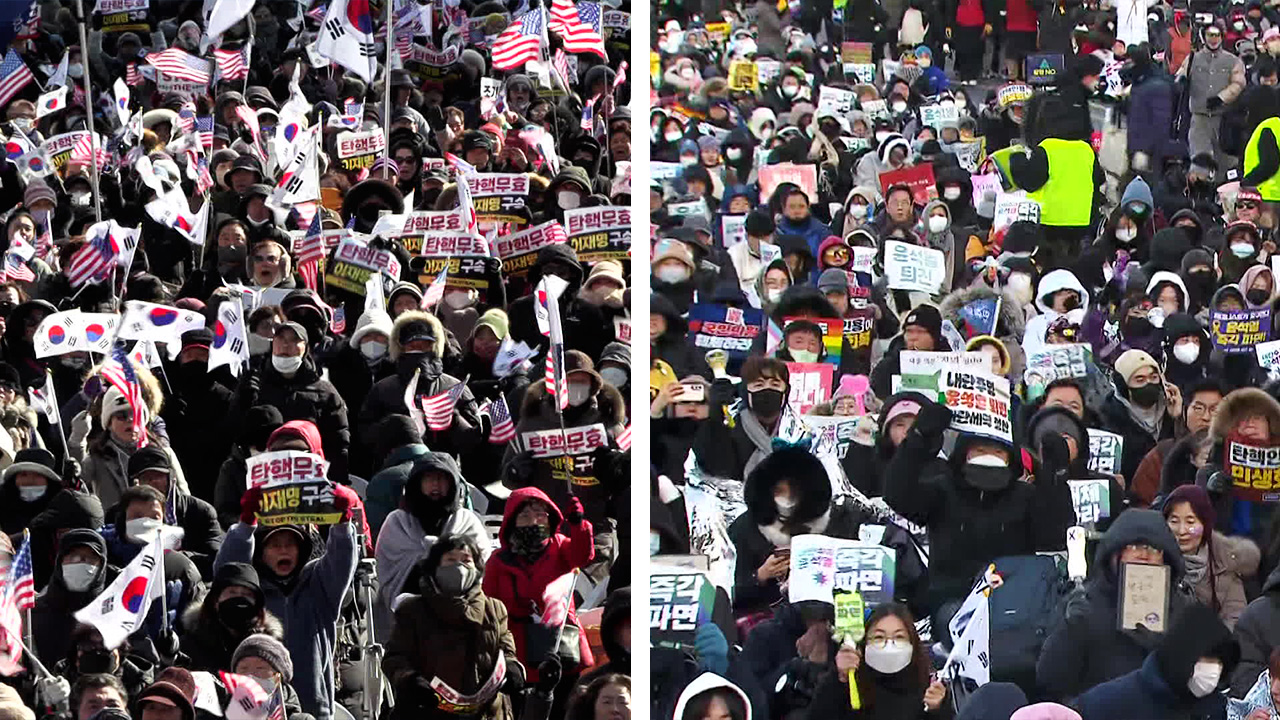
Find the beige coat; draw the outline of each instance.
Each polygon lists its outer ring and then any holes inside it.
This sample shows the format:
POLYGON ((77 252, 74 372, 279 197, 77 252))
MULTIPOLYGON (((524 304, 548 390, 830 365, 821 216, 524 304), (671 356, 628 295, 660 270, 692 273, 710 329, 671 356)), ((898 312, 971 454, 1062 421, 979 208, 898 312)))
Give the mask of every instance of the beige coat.
MULTIPOLYGON (((1248 603, 1245 593, 1243 580, 1256 574, 1260 561, 1260 550, 1253 541, 1242 537, 1230 537, 1215 531, 1213 535, 1212 553, 1213 581, 1216 591, 1219 608, 1219 617, 1232 630, 1248 603)), ((1211 607, 1213 589, 1210 585, 1210 577, 1208 572, 1193 588, 1197 601, 1211 607)))

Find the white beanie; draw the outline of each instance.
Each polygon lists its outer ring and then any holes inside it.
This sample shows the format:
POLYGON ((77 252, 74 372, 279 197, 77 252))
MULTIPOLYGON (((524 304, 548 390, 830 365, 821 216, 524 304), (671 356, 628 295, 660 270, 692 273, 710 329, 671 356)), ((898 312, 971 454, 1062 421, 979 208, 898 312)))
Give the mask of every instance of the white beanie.
POLYGON ((372 332, 379 332, 390 338, 393 332, 393 324, 389 315, 384 310, 370 309, 362 313, 358 320, 356 329, 349 342, 351 347, 358 349, 363 337, 372 332))
MULTIPOLYGON (((110 385, 103 398, 100 416, 100 421, 103 428, 109 428, 111 417, 118 412, 131 410, 131 406, 126 396, 115 385, 110 385)), ((143 413, 144 423, 149 422, 149 414, 144 404, 143 413)))

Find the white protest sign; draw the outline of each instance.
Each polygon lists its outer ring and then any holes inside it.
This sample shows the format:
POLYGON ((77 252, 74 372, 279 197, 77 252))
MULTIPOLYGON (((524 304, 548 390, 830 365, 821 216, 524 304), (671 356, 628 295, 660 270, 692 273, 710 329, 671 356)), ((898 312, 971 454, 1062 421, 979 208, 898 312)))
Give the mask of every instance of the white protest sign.
POLYGON ((959 119, 959 109, 954 105, 947 106, 939 105, 927 105, 920 108, 921 123, 938 131, 943 127, 955 127, 959 119))
POLYGON ((984 353, 973 351, 927 352, 902 350, 900 354, 900 374, 932 375, 945 368, 970 369, 979 372, 989 368, 990 364, 984 353))
POLYGON ((836 88, 831 86, 824 85, 820 87, 817 111, 820 113, 825 110, 829 110, 841 116, 847 113, 854 108, 856 97, 853 91, 836 88))
POLYGON ((1260 366, 1269 370, 1274 370, 1280 368, 1280 340, 1275 340, 1256 344, 1255 349, 1260 366))
POLYGON ((722 245, 727 250, 742 242, 746 241, 747 237, 745 226, 746 215, 723 215, 721 219, 722 233, 722 245))
POLYGON ((867 247, 852 247, 852 260, 848 269, 854 272, 873 273, 876 249, 867 247))
POLYGON ((793 536, 790 546, 790 572, 788 584, 789 602, 816 601, 834 604, 834 591, 860 592, 868 605, 874 605, 893 599, 894 574, 897 560, 894 551, 883 546, 815 534, 793 536))
POLYGON ((289 450, 262 453, 246 460, 246 483, 248 487, 272 486, 294 484, 327 479, 328 462, 322 457, 313 453, 289 450))
POLYGON ((535 458, 553 457, 565 455, 578 455, 587 453, 608 444, 608 435, 602 423, 596 423, 591 425, 567 428, 562 432, 559 428, 541 431, 531 431, 523 433, 521 438, 523 448, 531 452, 535 458))
POLYGON ((997 438, 1008 443, 1012 443, 1012 426, 1010 418, 1010 385, 1007 379, 984 373, 946 368, 939 375, 938 389, 945 403, 952 411, 951 428, 960 432, 997 438))
POLYGON ((936 295, 940 290, 946 274, 946 265, 944 253, 939 250, 897 241, 887 241, 885 245, 885 274, 888 280, 888 287, 897 290, 917 291, 936 295))

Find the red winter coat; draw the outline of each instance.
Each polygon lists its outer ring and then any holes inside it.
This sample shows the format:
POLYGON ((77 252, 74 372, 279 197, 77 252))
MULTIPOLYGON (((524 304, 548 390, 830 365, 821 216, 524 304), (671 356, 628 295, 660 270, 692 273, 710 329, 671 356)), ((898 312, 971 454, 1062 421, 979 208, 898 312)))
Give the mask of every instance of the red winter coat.
MULTIPOLYGON (((561 527, 563 514, 540 489, 528 486, 514 491, 506 502, 503 522, 500 531, 501 548, 492 554, 487 561, 482 586, 485 594, 504 603, 509 613, 509 625, 515 640, 519 660, 525 665, 530 683, 536 681, 538 660, 533 662, 527 657, 526 640, 527 623, 534 622, 531 616, 544 610, 543 593, 549 584, 567 573, 590 564, 594 557, 592 525, 585 518, 577 525, 568 522, 569 536, 556 532, 550 537, 547 548, 531 563, 507 549, 509 530, 515 526, 515 516, 528 500, 540 500, 550 508, 551 528, 561 527)), ((590 667, 594 662, 586 634, 578 620, 574 606, 569 604, 568 622, 578 627, 580 639, 581 668, 590 667)))

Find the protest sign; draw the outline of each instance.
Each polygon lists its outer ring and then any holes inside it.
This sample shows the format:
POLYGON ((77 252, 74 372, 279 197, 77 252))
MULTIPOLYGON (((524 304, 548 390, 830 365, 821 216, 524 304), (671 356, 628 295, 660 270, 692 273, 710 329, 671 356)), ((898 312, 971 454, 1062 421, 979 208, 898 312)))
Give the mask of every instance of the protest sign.
POLYGON ((729 74, 729 85, 731 90, 753 92, 757 90, 760 81, 758 68, 756 63, 742 60, 736 60, 730 63, 729 74))
POLYGON ((385 138, 381 131, 374 130, 360 133, 346 132, 340 134, 337 140, 337 151, 343 170, 357 170, 370 168, 376 160, 385 152, 385 138))
POLYGON ((877 252, 876 248, 866 247, 851 247, 851 261, 847 269, 852 272, 860 272, 870 274, 874 273, 874 265, 877 252))
POLYGON ((311 481, 323 480, 327 478, 328 462, 319 455, 300 451, 285 450, 261 453, 248 459, 246 463, 246 484, 251 488, 264 486, 271 487, 311 481))
POLYGON ((394 281, 400 281, 400 263, 391 252, 362 245, 353 240, 343 241, 336 250, 331 263, 326 266, 325 281, 332 285, 356 294, 363 296, 370 274, 381 272, 394 281))
POLYGON ((889 288, 897 290, 917 291, 932 294, 939 293, 947 271, 944 253, 940 250, 896 241, 886 241, 885 246, 885 272, 889 288))
POLYGON ((1034 90, 1030 85, 1019 83, 1006 85, 1000 88, 997 94, 997 103, 1002 107, 1008 107, 1011 103, 1020 102, 1027 102, 1034 96, 1034 90))
POLYGON ((447 266, 446 288, 467 288, 486 291, 490 286, 488 264, 490 258, 485 255, 448 255, 440 253, 431 253, 411 260, 410 267, 417 275, 418 282, 424 287, 428 287, 447 266))
POLYGON ((257 521, 261 526, 300 525, 331 525, 341 521, 343 513, 336 508, 333 484, 327 480, 315 480, 278 486, 268 486, 261 491, 256 512, 257 521))
POLYGON ((105 33, 130 32, 150 32, 152 28, 148 19, 150 0, 97 0, 93 13, 101 16, 100 30, 105 33))
POLYGON ((631 319, 627 317, 615 316, 613 324, 614 326, 614 336, 617 341, 625 344, 630 345, 632 337, 631 332, 631 319))
POLYGON ((698 626, 712 622, 716 591, 716 587, 703 572, 678 570, 669 566, 651 572, 649 580, 649 625, 652 644, 659 647, 676 648, 692 648, 698 626))
POLYGON ((674 203, 670 203, 666 206, 669 216, 675 218, 680 218, 694 215, 708 217, 709 213, 705 200, 699 197, 697 200, 674 203))
POLYGON ((876 65, 873 63, 843 63, 842 68, 846 78, 862 84, 874 85, 876 82, 876 65))
POLYGON ((1123 436, 1103 430, 1089 427, 1089 458, 1088 469, 1093 472, 1109 475, 1117 474, 1120 470, 1123 447, 1123 436))
POLYGON ((887 197, 889 186, 900 184, 907 185, 912 191, 914 203, 921 206, 925 205, 932 200, 937 199, 936 181, 933 167, 931 163, 925 163, 879 174, 880 189, 883 196, 887 197))
POLYGON ((894 392, 919 392, 948 406, 952 411, 951 429, 964 433, 996 438, 1006 443, 1012 443, 1012 427, 1010 417, 1010 387, 1007 379, 972 370, 944 367, 934 375, 906 374, 901 375, 894 392))
POLYGON ((805 192, 809 199, 810 203, 817 203, 819 199, 817 192, 817 176, 816 167, 811 164, 780 163, 772 165, 765 165, 758 168, 758 177, 760 188, 760 199, 761 203, 767 203, 778 185, 785 182, 797 185, 805 192))
MULTIPOLYGON (((813 454, 818 455, 829 453, 840 459, 844 459, 847 455, 850 444, 861 440, 870 444, 871 436, 858 438, 860 418, 851 416, 830 416, 808 415, 803 420, 809 426, 815 437, 813 445, 813 454)), ((871 419, 871 429, 874 429, 874 416, 865 416, 871 419)))
POLYGON ((1256 309, 1237 311, 1227 311, 1211 310, 1210 315, 1210 334, 1214 346, 1227 354, 1247 353, 1254 352, 1254 346, 1268 339, 1271 323, 1271 309, 1266 307, 1256 309))
POLYGON ((1099 520, 1108 518, 1110 514, 1110 482, 1105 479, 1089 479, 1085 480, 1068 480, 1078 524, 1087 527, 1094 525, 1099 520))
POLYGON ((466 180, 473 198, 473 203, 478 221, 523 224, 527 222, 527 217, 524 212, 529 188, 529 177, 524 174, 480 173, 466 180))
POLYGON ((944 147, 944 150, 955 155, 957 162, 962 168, 971 173, 975 173, 986 157, 986 137, 981 137, 969 142, 956 142, 944 147))
POLYGON ((625 260, 629 257, 631 241, 630 207, 600 206, 564 211, 565 228, 570 246, 575 250, 580 262, 596 262, 602 260, 625 260))
POLYGON ((940 131, 944 127, 955 127, 959 120, 959 108, 953 104, 945 106, 940 104, 920 106, 921 123, 940 131))
POLYGON ((746 215, 724 215, 721 217, 722 243, 722 247, 727 250, 742 242, 747 241, 747 236, 745 227, 746 215))
POLYGON ((874 333, 874 328, 876 320, 874 308, 868 307, 850 309, 843 320, 843 339, 855 356, 862 355, 868 355, 868 360, 874 333))
POLYGON ((845 41, 841 43, 841 61, 845 63, 873 63, 873 47, 874 43, 866 42, 845 41))
POLYGON ((556 220, 550 220, 544 223, 512 235, 500 236, 494 244, 494 249, 503 263, 502 274, 507 277, 526 275, 536 262, 537 253, 542 248, 564 240, 563 231, 556 220))
POLYGON ((830 396, 833 382, 834 366, 824 363, 809 363, 787 362, 787 366, 790 374, 788 403, 797 413, 806 414, 815 406, 826 402, 830 396))
POLYGON ((970 178, 973 189, 971 199, 971 203, 976 208, 978 204, 982 202, 986 192, 991 192, 997 195, 1001 192, 1002 186, 1000 176, 998 172, 974 175, 970 178))
POLYGON ((888 109, 887 102, 882 99, 877 100, 870 100, 861 102, 861 108, 864 113, 873 120, 886 119, 890 119, 890 113, 888 109))
POLYGON ((1026 78, 1031 85, 1040 86, 1055 85, 1063 74, 1065 66, 1064 55, 1060 53, 1037 53, 1028 55, 1025 60, 1026 78))
POLYGON ((1231 436, 1227 441, 1227 445, 1224 460, 1224 470, 1231 479, 1233 494, 1238 499, 1251 501, 1272 503, 1280 501, 1280 447, 1264 446, 1249 443, 1231 436))
POLYGON ((61 169, 69 160, 72 150, 82 138, 88 137, 88 131, 73 131, 53 136, 42 143, 41 148, 55 169, 61 169))
POLYGON ((1023 379, 1027 401, 1034 401, 1042 395, 1049 384, 1057 379, 1086 377, 1092 362, 1092 350, 1087 344, 1049 345, 1045 349, 1031 353, 1028 357, 1023 379))
POLYGON ((856 96, 852 90, 846 90, 827 85, 822 85, 819 90, 818 111, 829 110, 843 116, 855 107, 856 96))
POLYGON ((532 452, 535 458, 542 458, 585 454, 608 444, 609 436, 603 424, 597 423, 589 425, 565 428, 563 434, 559 428, 540 431, 530 431, 522 433, 522 445, 524 450, 532 452))
POLYGON ((1255 349, 1260 366, 1269 370, 1274 370, 1280 368, 1280 340, 1276 340, 1256 344, 1255 349))
POLYGON ((985 353, 974 351, 930 352, 902 350, 900 354, 900 374, 933 375, 946 368, 968 369, 979 373, 990 368, 985 353))
POLYGON ((374 236, 380 235, 389 238, 394 238, 432 233, 466 232, 460 212, 451 211, 420 211, 408 213, 384 215, 377 220, 370 234, 374 236))
POLYGON ((960 309, 961 318, 966 337, 970 338, 984 335, 995 335, 1002 298, 998 296, 995 297, 984 297, 973 300, 964 305, 960 309))
POLYGON ((1026 197, 1022 190, 1015 193, 997 193, 992 229, 999 238, 1014 222, 1021 221, 1039 223, 1040 215, 1040 206, 1038 202, 1026 197))
POLYGON ((762 84, 770 81, 779 76, 781 72, 781 61, 773 60, 757 60, 756 63, 758 74, 758 82, 762 84))
POLYGON ((655 162, 649 164, 651 179, 662 181, 670 181, 680 177, 683 172, 683 165, 679 163, 655 162))
POLYGON ((789 602, 817 601, 833 604, 835 591, 860 592, 868 608, 893 600, 896 565, 896 556, 893 550, 879 545, 813 534, 793 536, 790 547, 790 569, 788 587, 789 602))
POLYGON ((731 359, 743 360, 749 355, 754 340, 761 332, 763 325, 763 311, 753 308, 736 308, 714 303, 699 303, 690 306, 688 316, 688 335, 690 344, 701 353, 714 349, 725 350, 731 359))

